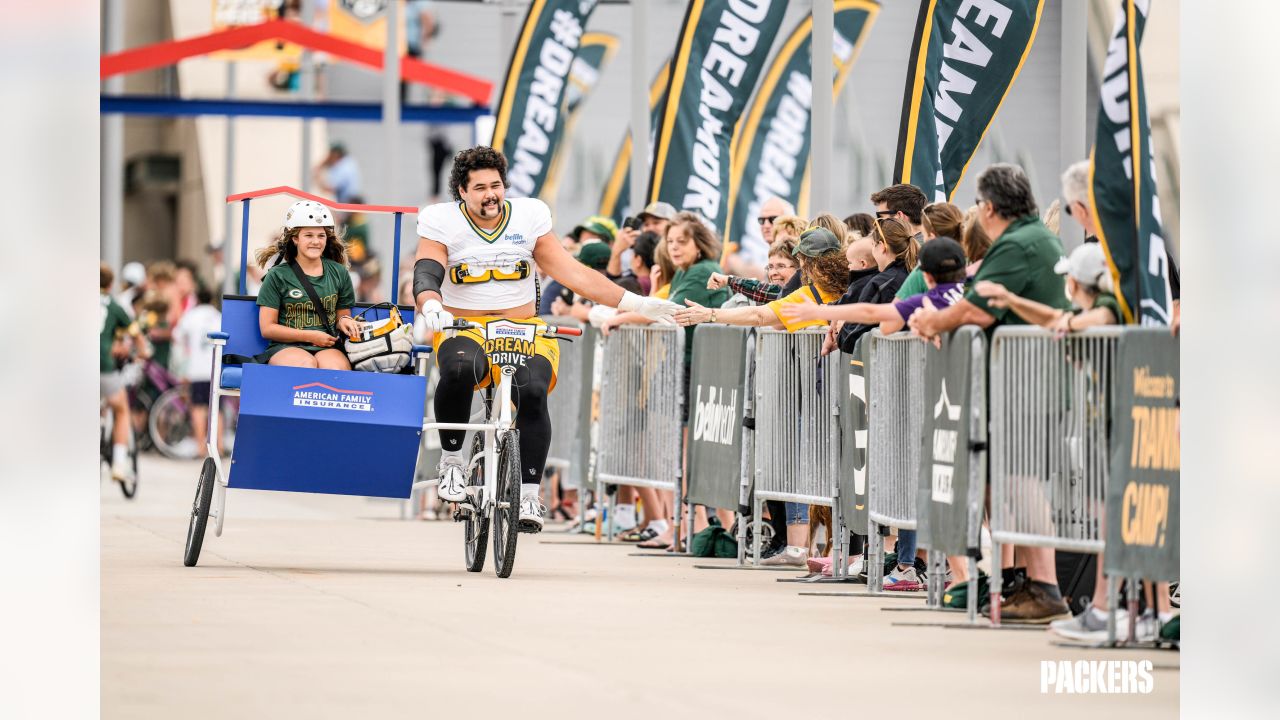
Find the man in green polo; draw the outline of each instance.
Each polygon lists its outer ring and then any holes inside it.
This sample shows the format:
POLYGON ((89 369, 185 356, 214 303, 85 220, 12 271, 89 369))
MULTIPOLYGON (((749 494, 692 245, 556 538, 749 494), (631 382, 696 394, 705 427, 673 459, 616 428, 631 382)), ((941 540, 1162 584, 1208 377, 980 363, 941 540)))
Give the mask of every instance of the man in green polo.
MULTIPOLYGON (((978 222, 994 241, 964 298, 951 306, 940 310, 927 305, 912 315, 908 323, 914 333, 928 340, 963 325, 971 324, 985 328, 990 335, 1001 324, 1026 324, 1021 318, 1007 308, 994 308, 972 289, 977 282, 988 280, 1004 285, 1020 296, 1060 309, 1069 308, 1062 276, 1055 272, 1055 266, 1064 256, 1061 241, 1040 220, 1029 178, 1019 166, 997 163, 984 170, 977 180, 978 222)), ((1003 601, 1002 621, 1039 624, 1070 617, 1070 612, 1059 591, 1053 550, 1048 548, 1019 547, 1020 554, 1026 559, 1028 582, 1022 584, 1003 601)))

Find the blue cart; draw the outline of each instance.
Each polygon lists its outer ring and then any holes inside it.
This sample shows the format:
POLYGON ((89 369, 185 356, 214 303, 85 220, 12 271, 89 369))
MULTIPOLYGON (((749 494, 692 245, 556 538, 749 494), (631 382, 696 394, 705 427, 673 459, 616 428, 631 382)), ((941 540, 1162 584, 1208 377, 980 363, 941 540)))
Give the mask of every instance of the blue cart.
MULTIPOLYGON (((240 396, 237 438, 228 466, 217 453, 218 414, 211 412, 207 442, 208 456, 201 467, 191 514, 183 564, 189 567, 197 564, 210 518, 214 520, 214 536, 221 536, 226 514, 227 488, 303 492, 409 499, 423 430, 428 346, 414 346, 412 366, 418 374, 390 374, 230 363, 231 356, 253 356, 263 352, 269 343, 260 336, 256 298, 245 293, 250 203, 254 199, 278 194, 313 200, 335 210, 394 214, 395 242, 390 279, 391 297, 396 298, 402 214, 417 212, 415 207, 339 204, 285 186, 230 196, 228 202, 241 202, 243 215, 238 294, 223 296, 221 332, 209 334, 215 346, 210 403, 216 409, 222 396, 240 396)), ((390 310, 356 304, 369 320, 386 318, 390 310)), ((399 307, 405 322, 413 322, 413 307, 399 307)))

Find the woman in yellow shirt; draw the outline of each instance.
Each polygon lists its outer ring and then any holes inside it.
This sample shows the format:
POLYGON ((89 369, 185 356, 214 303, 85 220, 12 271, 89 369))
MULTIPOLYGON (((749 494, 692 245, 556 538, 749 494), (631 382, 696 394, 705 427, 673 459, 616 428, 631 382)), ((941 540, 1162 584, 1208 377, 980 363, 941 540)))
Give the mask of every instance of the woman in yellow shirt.
POLYGON ((765 305, 725 309, 704 307, 693 301, 686 301, 688 307, 676 312, 674 318, 681 326, 689 326, 704 322, 716 322, 734 325, 771 327, 791 332, 810 327, 820 327, 826 324, 823 320, 790 320, 783 317, 782 307, 798 303, 811 303, 826 304, 839 298, 847 287, 849 274, 848 265, 841 242, 833 233, 823 227, 811 227, 802 234, 793 252, 798 261, 804 282, 801 287, 788 295, 765 305))

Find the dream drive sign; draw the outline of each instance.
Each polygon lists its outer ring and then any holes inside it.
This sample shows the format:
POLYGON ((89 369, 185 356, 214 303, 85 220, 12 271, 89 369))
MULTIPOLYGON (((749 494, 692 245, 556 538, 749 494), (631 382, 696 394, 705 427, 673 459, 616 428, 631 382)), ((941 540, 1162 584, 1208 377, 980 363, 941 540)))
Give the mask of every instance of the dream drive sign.
POLYGON ((564 100, 563 119, 559 134, 553 141, 554 148, 551 162, 539 197, 549 205, 554 205, 567 151, 565 140, 571 136, 581 107, 596 85, 602 71, 616 53, 619 43, 619 37, 608 33, 592 32, 583 35, 571 68, 564 100))
MULTIPOLYGON (((738 251, 753 262, 764 264, 767 248, 755 218, 765 200, 775 195, 791 203, 804 216, 807 211, 811 133, 811 55, 813 19, 811 13, 800 22, 778 51, 741 123, 737 126, 732 143, 728 223, 724 228, 726 257, 738 251)), ((835 66, 833 95, 837 98, 881 7, 873 0, 834 0, 833 62, 835 66)))
POLYGON ((530 6, 512 55, 499 105, 495 115, 493 136, 490 145, 504 154, 508 161, 507 178, 512 197, 535 197, 540 194, 562 133, 569 76, 584 33, 584 26, 595 8, 597 0, 534 0, 530 6))
POLYGON ((1155 183, 1155 164, 1139 48, 1149 9, 1149 0, 1122 0, 1104 65, 1095 144, 1090 161, 1089 204, 1094 208, 1099 241, 1106 255, 1124 322, 1146 325, 1170 325, 1172 317, 1171 264, 1161 226, 1160 206, 1155 183))
POLYGON ((922 0, 910 57, 894 174, 897 182, 915 185, 934 201, 949 201, 960 183, 971 160, 1018 75, 1032 47, 1045 0, 922 0))
POLYGON ((656 145, 648 195, 649 202, 664 201, 677 208, 698 213, 718 230, 724 227, 728 214, 728 194, 730 171, 730 144, 732 133, 752 93, 786 11, 787 0, 690 0, 672 64, 666 104, 656 132, 656 145))
MULTIPOLYGON (((630 129, 628 129, 602 192, 598 214, 613 219, 620 227, 626 216, 636 213, 635 209, 630 208, 630 164, 632 160, 632 139, 630 129)), ((649 89, 650 127, 656 128, 665 105, 667 84, 670 78, 670 60, 669 58, 658 72, 649 89)), ((647 158, 647 165, 651 167, 651 158, 647 158)))

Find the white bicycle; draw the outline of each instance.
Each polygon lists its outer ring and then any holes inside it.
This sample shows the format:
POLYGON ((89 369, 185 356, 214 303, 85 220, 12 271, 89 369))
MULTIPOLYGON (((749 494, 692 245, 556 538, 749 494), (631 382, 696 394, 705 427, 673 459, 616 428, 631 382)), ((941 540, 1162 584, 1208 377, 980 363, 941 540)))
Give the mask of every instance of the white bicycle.
MULTIPOLYGON (((459 330, 475 329, 482 331, 494 348, 486 347, 492 380, 483 390, 485 420, 478 423, 425 422, 422 430, 459 430, 475 432, 467 467, 469 502, 455 504, 454 520, 464 523, 466 570, 480 573, 484 565, 492 520, 494 567, 497 577, 508 578, 513 571, 519 526, 519 511, 521 484, 519 430, 514 427, 512 395, 513 377, 519 364, 533 357, 536 337, 559 339, 582 335, 580 329, 501 319, 496 319, 483 324, 459 320, 444 330, 452 337, 459 330)), ((423 485, 436 483, 428 480, 423 485)))

